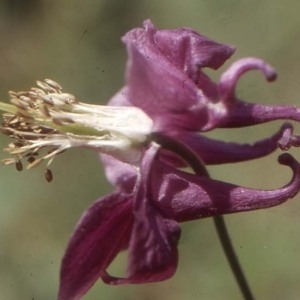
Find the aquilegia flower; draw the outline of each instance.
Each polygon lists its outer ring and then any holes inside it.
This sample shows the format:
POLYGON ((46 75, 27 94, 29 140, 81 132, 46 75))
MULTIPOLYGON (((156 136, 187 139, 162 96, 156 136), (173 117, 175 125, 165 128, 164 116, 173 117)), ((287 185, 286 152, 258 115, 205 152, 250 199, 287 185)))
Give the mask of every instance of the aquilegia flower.
POLYGON ((50 79, 38 83, 39 88, 32 88, 29 92, 11 93, 11 104, 0 103, 0 109, 5 111, 2 132, 16 140, 4 149, 14 157, 3 160, 5 164, 16 164, 18 170, 22 169, 22 160, 27 159, 29 169, 47 159, 46 177, 50 182, 52 175, 49 166, 55 156, 70 147, 88 148, 101 153, 107 177, 115 187, 115 192, 96 201, 82 216, 69 243, 62 264, 59 300, 80 299, 100 277, 109 284, 138 283, 160 281, 171 277, 176 270, 178 257, 177 248, 180 232, 178 223, 206 217, 265 208, 280 204, 296 195, 300 189, 300 165, 288 153, 279 156, 279 163, 290 166, 293 171, 293 179, 282 188, 265 191, 246 188, 210 179, 205 172, 204 164, 217 164, 242 161, 261 157, 270 153, 279 147, 285 150, 292 146, 300 146, 300 138, 294 135, 292 126, 285 123, 277 133, 252 145, 243 145, 214 140, 203 136, 198 133, 222 127, 242 127, 279 119, 300 120, 299 108, 288 106, 268 106, 243 102, 235 96, 234 89, 239 77, 248 70, 260 69, 269 81, 274 80, 277 74, 269 65, 257 58, 242 59, 232 64, 222 75, 219 83, 215 83, 204 73, 203 68, 218 69, 234 52, 232 47, 217 43, 189 29, 165 30, 156 30, 150 21, 146 21, 143 28, 134 29, 125 35, 123 41, 127 47, 129 57, 126 76, 126 86, 110 101, 109 106, 88 105, 78 101, 73 95, 64 93, 60 85, 50 79), (129 252, 127 276, 123 278, 112 277, 106 270, 118 253, 127 248, 129 252), (177 168, 189 166, 195 169, 195 165, 199 166, 197 174, 190 174, 177 168), (50 152, 43 152, 43 148, 50 148, 50 152))

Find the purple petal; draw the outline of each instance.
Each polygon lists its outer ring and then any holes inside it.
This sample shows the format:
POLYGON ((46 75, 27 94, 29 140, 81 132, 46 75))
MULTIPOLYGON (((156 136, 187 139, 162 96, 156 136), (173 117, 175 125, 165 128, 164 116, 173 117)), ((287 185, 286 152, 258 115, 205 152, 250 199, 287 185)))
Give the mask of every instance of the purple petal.
POLYGON ((135 184, 137 172, 136 168, 129 164, 120 161, 109 155, 101 154, 100 156, 104 165, 105 169, 105 174, 108 181, 117 189, 123 192, 128 193, 132 192, 135 184))
POLYGON ((257 69, 261 71, 265 76, 268 81, 274 81, 277 75, 275 70, 269 65, 262 60, 257 58, 244 58, 237 61, 232 64, 222 75, 219 82, 219 88, 221 97, 223 102, 235 100, 235 87, 239 79, 242 75, 250 70, 254 70, 257 69))
POLYGON ((136 189, 134 203, 134 225, 129 246, 129 253, 128 278, 116 278, 107 274, 102 278, 106 283, 113 284, 138 283, 152 282, 164 280, 172 276, 176 270, 178 257, 177 250, 177 245, 180 234, 180 230, 178 224, 174 221, 166 218, 162 216, 155 206, 152 197, 150 188, 151 186, 152 173, 151 169, 158 149, 157 145, 154 145, 146 151, 141 168, 141 178, 136 189))
MULTIPOLYGON (((171 62, 188 75, 189 78, 197 78, 199 69, 206 67, 217 69, 222 66, 227 59, 229 59, 234 52, 234 48, 227 45, 218 43, 200 34, 189 28, 180 28, 182 29, 168 30, 159 30, 155 32, 154 38, 157 46, 171 62)), ((153 24, 146 20, 145 25, 147 27, 153 28, 153 24)))
POLYGON ((283 135, 280 140, 279 139, 278 146, 282 149, 280 150, 285 150, 285 151, 292 147, 300 147, 300 136, 298 135, 294 135, 293 133, 294 129, 293 126, 289 126, 284 132, 283 135))
POLYGON ((184 29, 157 31, 148 20, 143 28, 135 29, 126 34, 123 40, 127 47, 129 57, 126 74, 127 94, 127 100, 147 113, 155 122, 155 130, 166 130, 182 128, 200 130, 209 123, 211 118, 217 118, 219 113, 225 114, 218 108, 210 107, 208 103, 217 101, 218 92, 217 87, 201 70, 202 67, 208 67, 217 68, 233 53, 233 49, 229 46, 216 43, 200 35, 189 29, 184 29))
POLYGON ((254 125, 280 119, 300 121, 300 110, 297 106, 277 105, 272 106, 270 105, 264 105, 248 103, 237 99, 234 93, 235 87, 239 78, 247 71, 255 69, 262 71, 268 81, 272 81, 276 79, 276 73, 274 69, 262 60, 257 58, 244 58, 233 63, 222 75, 219 84, 219 90, 222 101, 228 108, 228 116, 222 120, 220 126, 223 127, 241 127, 254 125))
POLYGON ((160 281, 170 278, 176 272, 178 257, 177 247, 180 234, 180 230, 179 225, 175 221, 168 219, 162 217, 156 209, 149 204, 142 212, 139 212, 139 219, 135 221, 133 232, 133 238, 130 246, 132 250, 131 253, 128 272, 129 276, 128 282, 133 283, 153 282, 160 281))
POLYGON ((131 232, 133 219, 132 214, 132 198, 118 193, 115 193, 97 201, 88 209, 82 217, 70 241, 62 262, 60 288, 58 300, 74 300, 79 299, 85 294, 98 278, 105 274, 105 270, 119 252, 128 246, 129 237, 131 232))
POLYGON ((108 103, 109 106, 133 106, 133 105, 130 101, 128 95, 128 87, 123 87, 120 91, 113 96, 108 103))
POLYGON ((241 101, 237 101, 236 105, 230 111, 228 118, 220 127, 228 128, 250 126, 265 123, 270 121, 279 120, 292 120, 300 122, 300 110, 297 106, 279 105, 264 105, 248 103, 241 101))
POLYGON ((299 192, 300 186, 300 164, 294 159, 289 154, 285 153, 279 157, 279 162, 292 168, 294 174, 290 183, 283 187, 275 190, 258 190, 246 188, 191 174, 180 171, 166 165, 157 162, 153 174, 153 199, 156 199, 156 204, 166 216, 179 222, 223 214, 248 211, 276 206, 295 196, 299 192))
MULTIPOLYGON (((281 148, 286 150, 291 146, 300 145, 300 140, 291 134, 292 125, 288 124, 284 124, 277 133, 268 138, 258 141, 253 144, 240 144, 233 142, 226 142, 209 138, 195 133, 179 133, 173 134, 174 138, 178 140, 187 146, 200 157, 203 162, 208 165, 231 163, 239 162, 259 158, 268 155, 280 147, 281 148)), ((166 151, 161 151, 162 159, 173 166, 179 167, 183 167, 186 165, 184 161, 180 160, 173 154, 166 151)))
POLYGON ((162 217, 154 208, 149 205, 142 215, 140 211, 138 218, 135 220, 132 237, 130 244, 130 258, 127 278, 119 278, 111 276, 106 273, 102 278, 105 283, 112 284, 132 284, 162 281, 171 277, 175 272, 177 267, 178 255, 177 246, 180 234, 180 229, 178 225, 175 221, 168 219, 162 217))

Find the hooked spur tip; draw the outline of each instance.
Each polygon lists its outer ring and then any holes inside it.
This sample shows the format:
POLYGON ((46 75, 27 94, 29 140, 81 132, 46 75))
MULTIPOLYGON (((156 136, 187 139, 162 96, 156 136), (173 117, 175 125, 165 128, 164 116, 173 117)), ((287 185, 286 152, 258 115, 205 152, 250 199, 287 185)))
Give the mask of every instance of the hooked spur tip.
POLYGON ((300 168, 299 162, 290 154, 288 153, 282 153, 278 158, 278 162, 283 165, 286 165, 290 167, 295 171, 300 168))

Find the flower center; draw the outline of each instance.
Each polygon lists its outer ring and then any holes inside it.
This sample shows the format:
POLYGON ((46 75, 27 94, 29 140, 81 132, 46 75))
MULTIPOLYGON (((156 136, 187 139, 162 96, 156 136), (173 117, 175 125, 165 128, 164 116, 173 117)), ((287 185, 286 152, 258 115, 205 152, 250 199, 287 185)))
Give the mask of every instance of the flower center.
POLYGON ((153 121, 138 107, 120 107, 93 105, 80 102, 71 94, 63 93, 61 85, 47 78, 44 82, 37 81, 37 86, 26 92, 9 92, 11 104, 0 102, 0 110, 4 110, 1 131, 15 140, 3 150, 14 156, 1 161, 6 165, 15 164, 18 170, 22 170, 21 160, 26 158, 28 162, 27 169, 34 167, 44 160, 48 160, 46 172, 46 177, 53 179, 48 167, 56 155, 72 147, 81 147, 112 155, 123 161, 134 164, 139 162, 141 157, 143 148, 152 130, 153 121), (50 151, 40 154, 46 147, 50 151))

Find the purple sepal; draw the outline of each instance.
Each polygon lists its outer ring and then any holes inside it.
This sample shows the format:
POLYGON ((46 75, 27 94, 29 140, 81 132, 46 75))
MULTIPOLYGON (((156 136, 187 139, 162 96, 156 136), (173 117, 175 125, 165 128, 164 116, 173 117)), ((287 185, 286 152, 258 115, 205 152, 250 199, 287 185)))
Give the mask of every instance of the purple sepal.
POLYGON ((95 202, 84 214, 78 224, 69 243, 62 262, 60 280, 60 287, 58 300, 77 300, 88 291, 98 278, 103 275, 105 270, 118 253, 128 246, 131 231, 133 225, 132 202, 132 198, 127 195, 116 193, 107 196, 95 202))

